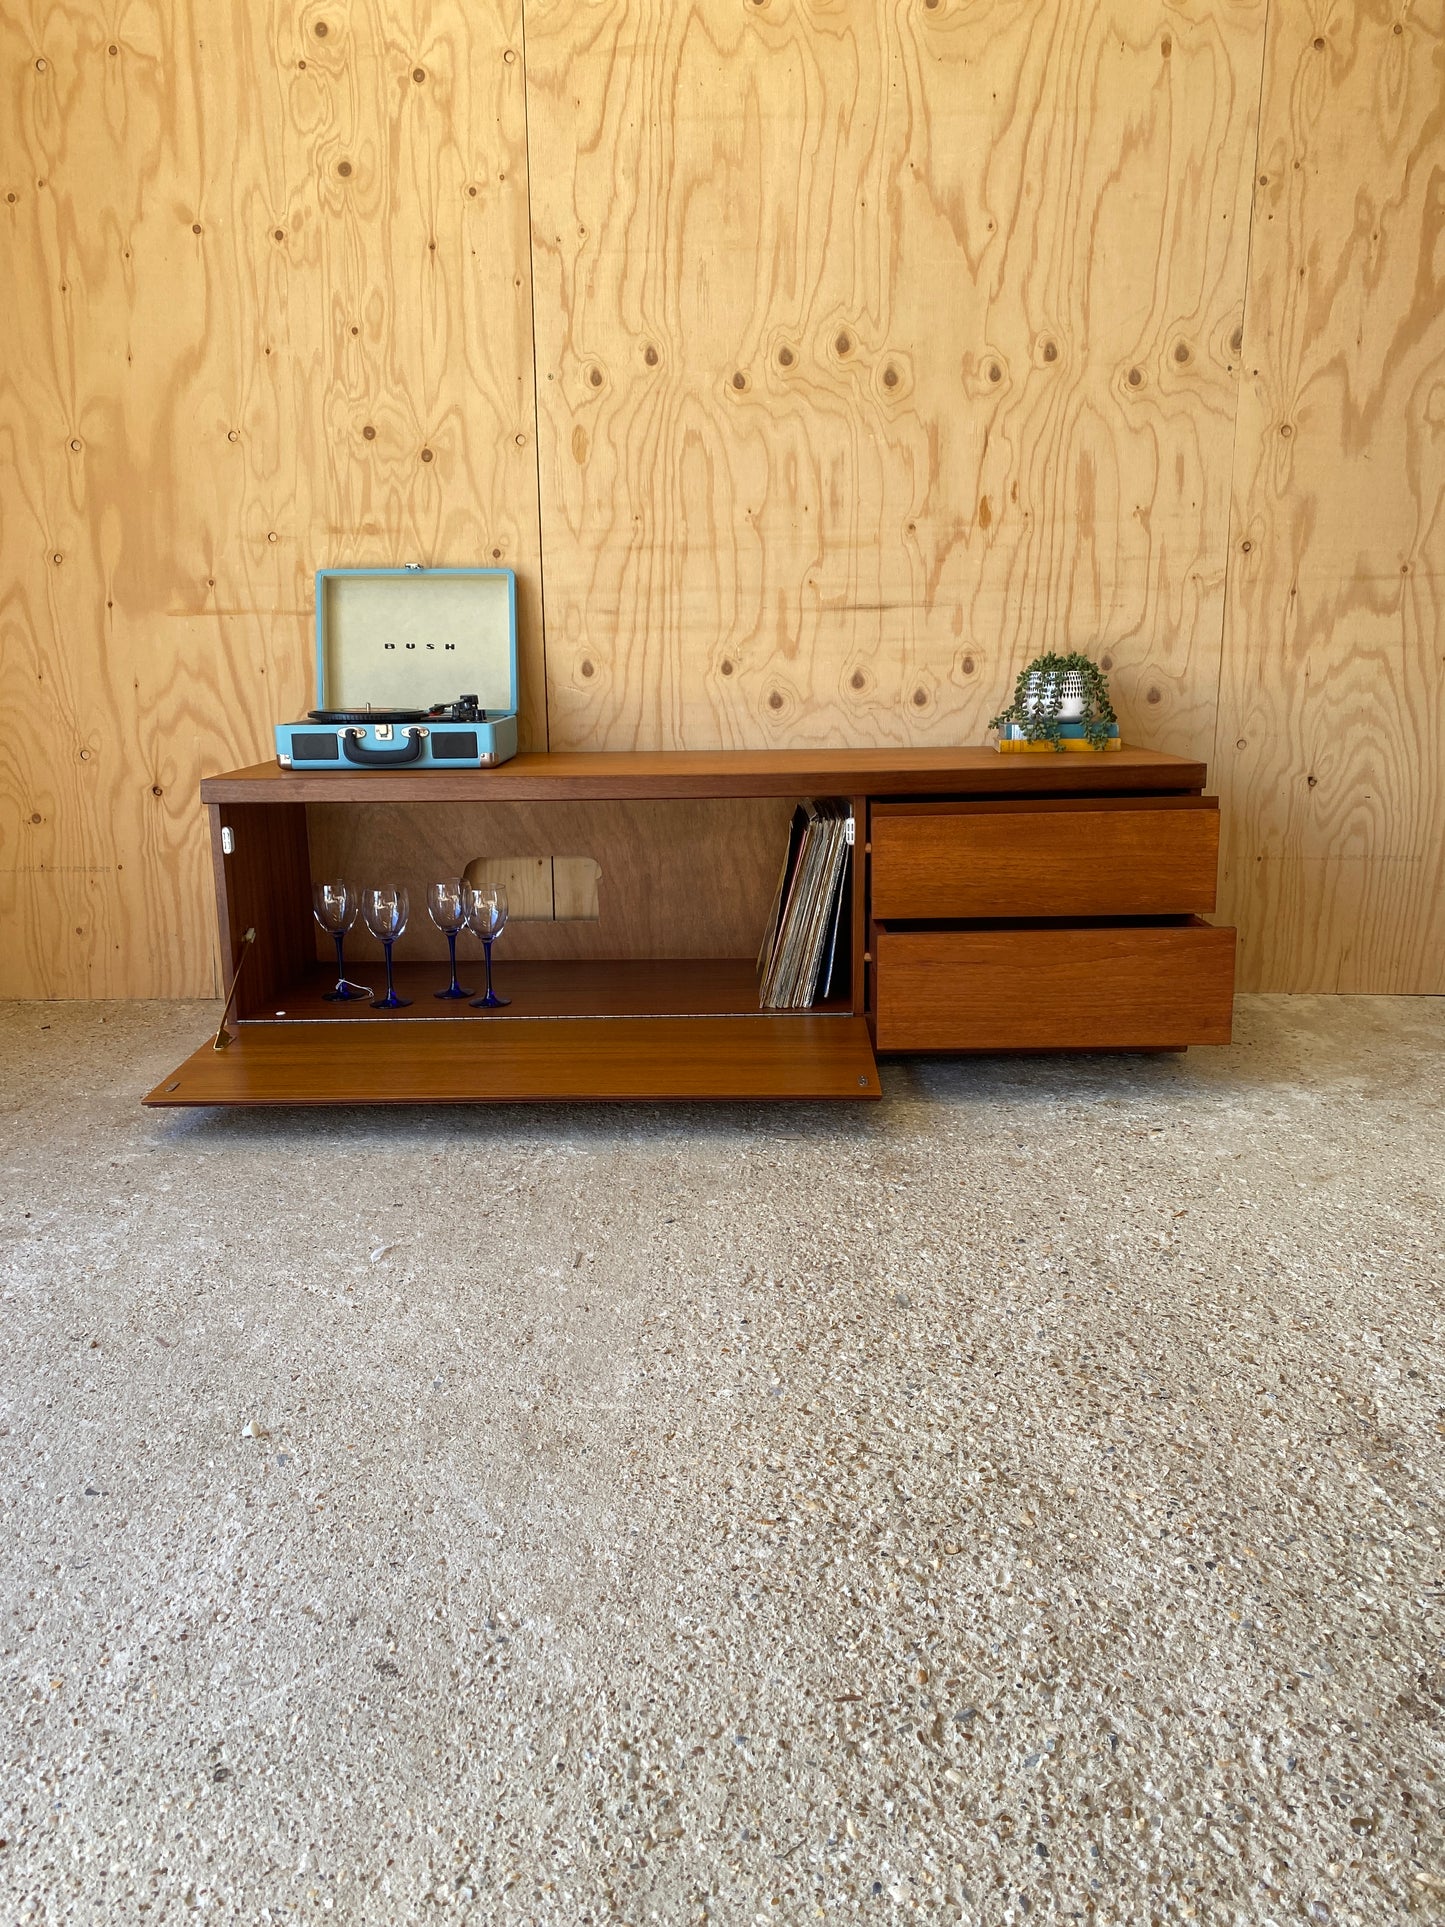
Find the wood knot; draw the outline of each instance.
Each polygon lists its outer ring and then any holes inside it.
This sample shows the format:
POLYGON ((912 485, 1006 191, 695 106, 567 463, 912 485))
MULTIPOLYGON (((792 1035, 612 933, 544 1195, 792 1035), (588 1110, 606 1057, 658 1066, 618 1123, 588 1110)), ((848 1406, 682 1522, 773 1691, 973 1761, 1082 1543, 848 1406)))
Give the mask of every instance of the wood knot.
POLYGON ((850 686, 856 691, 862 691, 866 686, 866 678, 860 667, 859 669, 855 669, 850 679, 850 686))
POLYGON ((1146 701, 1151 704, 1158 704, 1162 699, 1162 692, 1156 687, 1151 687, 1147 693, 1146 701))
POLYGON ((595 674, 594 665, 590 659, 583 659, 580 665, 580 672, 583 677, 589 679, 595 674))
POLYGON ((421 84, 425 81, 426 75, 424 69, 419 66, 412 70, 412 78, 415 84, 421 84))
POLYGON ((1173 353, 1176 363, 1183 364, 1190 359, 1190 350, 1186 343, 1179 341, 1175 346, 1173 353))
POLYGON ((1051 340, 1046 340, 1043 345, 1042 351, 1044 360, 1051 363, 1058 358, 1058 348, 1056 343, 1051 340))
POLYGON ((851 350, 853 344, 850 335, 845 331, 840 331, 835 338, 835 350, 841 356, 846 356, 851 350))
POLYGON ((422 462, 429 463, 433 461, 434 457, 432 449, 428 447, 424 447, 420 452, 420 458, 422 462))
POLYGON ((884 385, 891 389, 897 386, 899 379, 898 370, 891 364, 885 368, 882 378, 884 385))
POLYGON ((768 706, 775 711, 780 710, 784 705, 784 697, 775 689, 768 697, 768 706))
POLYGON ((794 363, 795 358, 793 350, 785 344, 779 349, 777 357, 779 365, 785 368, 791 367, 794 363))
POLYGON ((346 178, 350 176, 352 172, 352 164, 347 160, 343 160, 338 165, 337 172, 341 177, 346 178))
POLYGON ((313 31, 315 36, 319 39, 323 39, 328 36, 329 29, 326 21, 318 21, 315 25, 313 31))
POLYGON ((588 380, 591 386, 597 388, 603 385, 604 378, 601 369, 593 365, 588 372, 588 380))
POLYGON ((1129 385, 1137 388, 1142 383, 1142 372, 1137 366, 1129 368, 1126 379, 1129 385))
POLYGON ((973 655, 965 655, 962 659, 960 667, 964 675, 973 675, 976 670, 976 663, 973 655))
POLYGON ((655 345, 649 343, 644 350, 644 360, 647 366, 656 368, 660 359, 659 353, 655 345))
POLYGON ((995 361, 990 363, 987 370, 988 380, 992 383, 998 383, 1002 378, 1002 369, 999 363, 995 361))
POLYGON ((720 665, 720 673, 725 677, 730 677, 734 672, 734 666, 730 659, 723 659, 720 665))
POLYGON ((747 378, 741 371, 735 371, 731 378, 731 384, 734 390, 741 392, 747 388, 747 378))
POLYGON ((913 692, 912 699, 914 705, 919 707, 926 706, 928 699, 927 692, 922 688, 918 688, 913 692))

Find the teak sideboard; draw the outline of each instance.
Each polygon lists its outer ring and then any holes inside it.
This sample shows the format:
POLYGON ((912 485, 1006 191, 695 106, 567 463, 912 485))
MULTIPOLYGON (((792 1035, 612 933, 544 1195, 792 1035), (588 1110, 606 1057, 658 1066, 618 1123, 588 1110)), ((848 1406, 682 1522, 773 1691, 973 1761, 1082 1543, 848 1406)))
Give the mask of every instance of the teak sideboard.
MULTIPOLYGON (((1215 904, 1219 816, 1201 763, 1153 751, 1002 756, 988 748, 984 749, 525 754, 491 771, 293 773, 268 764, 206 779, 224 965, 239 973, 227 1048, 205 1044, 147 1096, 149 1105, 311 1105, 493 1101, 878 1098, 878 1053, 1176 1050, 1230 1041, 1235 932, 1203 921, 1215 904), (441 813, 480 803, 640 804, 681 799, 795 799, 843 796, 854 812, 855 842, 848 882, 852 964, 844 993, 806 1012, 759 1011, 754 958, 687 956, 510 963, 504 985, 514 1000, 503 1012, 436 1003, 437 972, 412 964, 414 1003, 402 1012, 328 1003, 311 912, 311 813, 319 806, 425 806, 441 813)), ((738 948, 754 944, 761 931, 739 930, 738 948)))

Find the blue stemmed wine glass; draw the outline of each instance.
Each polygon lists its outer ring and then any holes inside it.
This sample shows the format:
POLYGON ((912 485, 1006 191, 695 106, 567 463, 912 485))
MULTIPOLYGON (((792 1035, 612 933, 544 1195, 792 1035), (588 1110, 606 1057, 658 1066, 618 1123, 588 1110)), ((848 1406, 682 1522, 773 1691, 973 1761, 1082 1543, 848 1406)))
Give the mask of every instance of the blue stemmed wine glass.
POLYGON ((346 1002, 370 998, 373 993, 368 987, 349 982, 344 975, 344 939, 355 923, 360 906, 357 892, 341 879, 313 882, 313 913, 318 926, 334 940, 336 954, 337 981, 333 989, 323 994, 326 1001, 346 1002))
POLYGON ((473 1007, 498 1008, 510 1004, 511 999, 496 995, 492 980, 492 945, 501 934, 508 917, 508 902, 506 890, 500 886, 486 886, 478 888, 468 887, 466 893, 467 925, 483 941, 486 963, 486 994, 473 1000, 473 1007))
POLYGON ((373 1007, 379 1009, 395 1009, 408 1006, 412 1000, 400 998, 395 991, 393 971, 393 944, 406 928, 409 912, 409 898, 405 888, 397 886, 372 886, 364 892, 362 907, 363 916, 369 930, 383 945, 386 960, 387 986, 385 997, 373 999, 373 1007))
POLYGON ((472 996, 471 991, 460 986, 457 978, 456 957, 457 935, 467 924, 466 886, 462 879, 454 877, 433 883, 428 890, 428 912, 436 927, 447 936, 450 960, 450 981, 447 987, 434 993, 437 999, 462 999, 472 996))

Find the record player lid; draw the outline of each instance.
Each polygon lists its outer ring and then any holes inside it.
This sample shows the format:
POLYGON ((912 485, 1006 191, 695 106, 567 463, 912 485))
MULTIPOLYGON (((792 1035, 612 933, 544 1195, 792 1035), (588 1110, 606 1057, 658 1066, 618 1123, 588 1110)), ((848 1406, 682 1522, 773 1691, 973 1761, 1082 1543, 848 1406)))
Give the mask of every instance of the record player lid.
POLYGON ((369 722, 414 720, 435 704, 455 701, 462 692, 475 692, 482 710, 511 714, 517 707, 515 576, 510 569, 321 570, 316 578, 317 709, 327 714, 369 710, 369 722))

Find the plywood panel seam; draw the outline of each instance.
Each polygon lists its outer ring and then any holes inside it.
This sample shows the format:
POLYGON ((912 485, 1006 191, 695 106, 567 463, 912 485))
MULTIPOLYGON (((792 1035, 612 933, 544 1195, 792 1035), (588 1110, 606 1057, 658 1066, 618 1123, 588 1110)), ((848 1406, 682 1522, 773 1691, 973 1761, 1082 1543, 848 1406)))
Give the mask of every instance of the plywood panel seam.
POLYGON ((527 51, 527 0, 519 0, 520 45, 524 148, 526 168, 526 213, 532 386, 534 403, 533 443, 537 482, 537 601, 540 643, 542 712, 541 748, 550 748, 550 674, 547 657, 547 605, 545 589, 546 552, 541 471, 541 411, 539 390, 533 189, 530 119, 531 111, 529 69, 527 51))
POLYGON ((1220 643, 1216 661, 1212 769, 1220 768, 1220 734, 1225 663, 1225 651, 1228 643, 1230 582, 1234 553, 1235 502, 1233 485, 1237 461, 1242 396, 1245 378, 1245 355, 1248 343, 1249 297, 1253 265, 1254 229, 1258 174, 1263 123, 1271 0, 1265 0, 1264 18, 1259 41, 1259 72, 1255 118, 1254 147, 1250 177, 1249 215, 1244 254, 1244 270, 1234 404, 1225 531, 1223 578, 1220 601, 1220 643))

